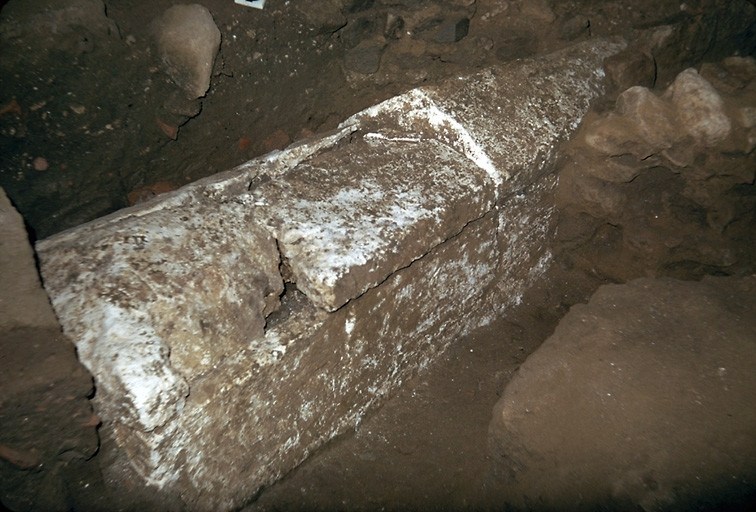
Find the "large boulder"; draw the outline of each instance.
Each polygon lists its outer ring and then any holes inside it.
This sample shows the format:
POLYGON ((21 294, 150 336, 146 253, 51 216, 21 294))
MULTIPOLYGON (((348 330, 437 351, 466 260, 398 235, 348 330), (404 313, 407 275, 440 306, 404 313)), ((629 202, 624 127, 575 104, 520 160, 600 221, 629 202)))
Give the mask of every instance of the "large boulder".
POLYGON ((608 285, 600 288, 586 305, 574 306, 549 339, 523 364, 495 408, 490 430, 494 483, 502 497, 517 509, 597 510, 602 507, 651 510, 699 510, 742 503, 756 496, 756 408, 756 372, 756 276, 707 278, 700 282, 642 278, 625 285, 608 285))

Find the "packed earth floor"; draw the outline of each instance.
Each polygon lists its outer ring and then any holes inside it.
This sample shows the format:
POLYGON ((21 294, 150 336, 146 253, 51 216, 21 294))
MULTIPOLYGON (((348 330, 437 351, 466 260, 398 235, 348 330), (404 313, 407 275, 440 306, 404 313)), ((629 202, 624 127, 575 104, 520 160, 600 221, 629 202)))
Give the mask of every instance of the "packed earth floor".
MULTIPOLYGON (((33 242, 329 130, 362 109, 417 86, 466 75, 492 65, 542 55, 591 38, 622 36, 647 59, 630 57, 614 68, 612 89, 597 103, 558 161, 560 226, 552 267, 509 314, 455 342, 433 367, 413 379, 353 431, 335 438, 280 481, 251 498, 244 510, 504 510, 513 505, 496 482, 498 466, 491 447, 491 413, 521 364, 548 338, 573 305, 587 303, 599 286, 648 277, 698 281, 707 276, 748 277, 756 272, 756 227, 753 141, 704 154, 681 143, 665 152, 637 150, 630 132, 628 146, 612 155, 610 136, 619 93, 639 84, 661 97, 682 70, 693 66, 728 94, 728 108, 753 114, 755 90, 756 8, 754 1, 569 0, 329 0, 324 2, 268 0, 261 11, 226 0, 201 0, 221 34, 208 89, 191 98, 163 66, 157 43, 164 11, 178 2, 170 0, 9 0, 0 6, 0 184, 22 217, 33 242), (608 155, 624 165, 632 158, 649 164, 623 183, 597 185, 594 203, 580 195, 589 179, 575 169, 608 155), (667 26, 676 34, 656 55, 646 55, 640 46, 649 30, 667 26), (678 167, 733 169, 691 184, 678 167), (672 232, 692 242, 669 247, 672 232), (622 207, 608 203, 621 195, 622 207)), ((69 510, 129 510, 129 506, 106 495, 95 456, 87 460, 70 459, 61 483, 44 480, 36 491, 69 510)), ((663 500, 623 506, 628 510, 747 510, 756 498, 756 481, 750 480, 692 505, 663 500)), ((4 424, 0 445, 55 435, 46 424, 9 434, 4 424)), ((670 372, 668 389, 685 388, 670 372)), ((564 508, 593 509, 577 500, 564 508)), ((23 364, 9 358, 0 361, 0 367, 23 364)), ((2 451, 0 464, 10 464, 13 457, 2 451)), ((654 490, 663 484, 662 478, 646 482, 654 490)), ((40 398, 29 394, 22 399, 33 404, 40 398)), ((755 137, 752 123, 744 139, 755 137)), ((566 419, 572 404, 562 403, 566 419)), ((753 412, 754 401, 741 406, 753 412)), ((3 393, 19 392, 10 385, 3 393)))

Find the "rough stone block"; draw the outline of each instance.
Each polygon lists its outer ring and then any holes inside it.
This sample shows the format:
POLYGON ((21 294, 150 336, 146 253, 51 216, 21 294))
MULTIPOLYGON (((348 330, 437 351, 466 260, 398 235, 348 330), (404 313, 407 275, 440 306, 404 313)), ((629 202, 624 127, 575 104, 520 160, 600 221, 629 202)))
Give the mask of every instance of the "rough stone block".
MULTIPOLYGON (((491 297, 491 313, 500 316, 505 316, 511 307, 520 304, 525 293, 548 269, 552 260, 551 248, 556 228, 556 209, 554 205, 554 196, 557 183, 557 174, 548 174, 537 180, 530 186, 507 198, 498 208, 497 240, 499 255, 496 274, 496 291, 491 297)), ((483 322, 495 319, 483 317, 483 322)))
POLYGON ((605 64, 606 73, 610 81, 618 91, 623 91, 634 86, 638 86, 650 88, 654 87, 656 80, 656 64, 652 56, 636 47, 630 47, 606 59, 605 64))
POLYGON ((677 122, 674 112, 669 104, 659 98, 647 88, 639 86, 634 86, 621 93, 617 100, 616 109, 617 113, 627 118, 634 127, 638 134, 650 147, 650 152, 654 153, 672 147, 673 143, 680 139, 682 128, 677 122))
POLYGON ((434 37, 434 41, 438 43, 452 43, 457 42, 464 38, 468 33, 470 24, 470 20, 466 17, 461 17, 463 18, 445 20, 440 24, 436 30, 434 37))
POLYGON ((493 483, 515 510, 570 510, 625 509, 661 510, 726 509, 752 491, 756 475, 756 410, 742 406, 756 400, 756 378, 752 369, 756 361, 756 277, 727 278, 691 282, 643 278, 624 285, 607 285, 598 290, 587 305, 574 306, 549 339, 524 362, 496 406, 489 432, 493 457, 493 483))

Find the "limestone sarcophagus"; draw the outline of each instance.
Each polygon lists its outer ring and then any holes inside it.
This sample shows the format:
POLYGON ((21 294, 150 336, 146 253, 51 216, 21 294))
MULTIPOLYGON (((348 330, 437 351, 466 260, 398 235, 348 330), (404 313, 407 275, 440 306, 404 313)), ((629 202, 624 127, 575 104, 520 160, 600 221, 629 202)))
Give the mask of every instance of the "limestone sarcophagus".
POLYGON ((482 324, 519 299, 521 292, 548 266, 552 208, 549 195, 555 180, 550 172, 558 144, 576 128, 592 99, 602 93, 602 59, 622 49, 622 43, 596 40, 539 59, 517 62, 408 92, 355 115, 336 130, 40 242, 38 248, 45 285, 61 322, 96 381, 95 407, 103 420, 103 449, 109 452, 108 473, 148 485, 155 500, 180 500, 188 509, 215 510, 236 507, 301 462, 313 449, 358 423, 364 414, 409 377, 428 365, 457 337, 482 324))

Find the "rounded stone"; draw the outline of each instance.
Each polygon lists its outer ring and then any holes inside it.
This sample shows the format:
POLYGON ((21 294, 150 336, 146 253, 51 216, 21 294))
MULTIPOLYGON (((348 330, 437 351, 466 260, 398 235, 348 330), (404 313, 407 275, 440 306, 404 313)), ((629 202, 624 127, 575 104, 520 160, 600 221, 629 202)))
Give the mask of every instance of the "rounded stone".
POLYGON ((177 85, 186 92, 189 98, 198 98, 204 96, 209 89, 214 61, 220 47, 221 35, 210 12, 205 7, 198 4, 176 5, 166 10, 161 17, 157 19, 153 27, 159 56, 166 72, 177 85))

